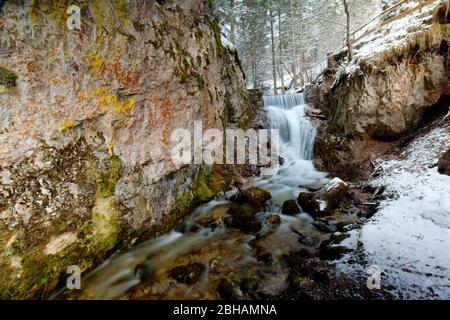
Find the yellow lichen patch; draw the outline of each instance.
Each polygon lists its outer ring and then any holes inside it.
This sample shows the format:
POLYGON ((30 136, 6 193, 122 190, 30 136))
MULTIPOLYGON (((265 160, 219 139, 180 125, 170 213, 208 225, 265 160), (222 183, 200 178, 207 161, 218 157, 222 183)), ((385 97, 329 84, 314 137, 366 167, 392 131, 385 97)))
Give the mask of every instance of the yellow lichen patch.
POLYGON ((57 129, 61 132, 67 131, 66 130, 74 127, 78 125, 79 124, 70 120, 65 120, 63 124, 57 129))
POLYGON ((104 110, 113 110, 113 111, 126 113, 130 112, 135 103, 134 98, 129 98, 119 99, 116 94, 110 94, 111 89, 108 87, 100 87, 100 88, 87 92, 80 94, 80 98, 81 98, 91 105, 96 105, 100 106, 104 110))
POLYGON ((92 67, 95 68, 99 68, 103 66, 104 62, 103 60, 99 58, 97 54, 94 52, 89 52, 82 60, 87 63, 92 67))

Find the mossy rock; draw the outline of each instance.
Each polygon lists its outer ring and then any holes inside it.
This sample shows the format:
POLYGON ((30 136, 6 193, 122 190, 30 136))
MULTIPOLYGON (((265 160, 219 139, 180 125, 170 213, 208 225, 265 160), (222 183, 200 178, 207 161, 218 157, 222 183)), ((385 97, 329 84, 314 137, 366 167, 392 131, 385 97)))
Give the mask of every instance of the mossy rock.
POLYGON ((268 191, 255 187, 250 188, 242 191, 237 194, 232 200, 238 203, 246 203, 252 205, 257 211, 261 211, 265 209, 266 203, 271 197, 271 195, 268 191))
POLYGON ((0 85, 3 85, 8 87, 12 87, 16 86, 17 76, 15 73, 5 68, 0 66, 0 85))
POLYGON ((261 228, 261 222, 257 220, 256 215, 258 211, 255 207, 248 203, 241 203, 243 204, 236 203, 232 203, 227 213, 232 216, 231 224, 228 226, 247 232, 253 233, 257 233, 261 228))

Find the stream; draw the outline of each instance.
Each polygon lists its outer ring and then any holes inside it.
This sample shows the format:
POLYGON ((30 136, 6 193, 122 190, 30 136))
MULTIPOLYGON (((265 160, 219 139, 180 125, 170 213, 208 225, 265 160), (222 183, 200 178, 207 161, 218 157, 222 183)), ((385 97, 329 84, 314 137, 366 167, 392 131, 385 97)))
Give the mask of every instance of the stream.
MULTIPOLYGON (((262 224, 262 228, 257 234, 250 234, 240 230, 228 227, 225 223, 230 205, 229 198, 237 191, 230 191, 223 196, 199 207, 176 228, 171 232, 156 239, 150 240, 110 258, 91 272, 83 276, 81 290, 66 290, 58 293, 52 298, 61 299, 216 299, 220 297, 217 288, 225 283, 234 282, 245 283, 249 286, 257 286, 262 295, 274 295, 286 289, 287 284, 288 268, 283 257, 291 252, 301 250, 303 245, 298 241, 298 232, 306 236, 320 240, 326 236, 312 226, 313 219, 307 214, 303 213, 293 216, 281 215, 281 207, 286 200, 296 199, 303 190, 317 189, 329 182, 327 174, 316 170, 312 161, 312 153, 315 134, 315 127, 306 114, 308 108, 304 102, 302 93, 289 95, 264 97, 264 104, 271 128, 280 130, 280 152, 285 161, 274 176, 255 178, 247 182, 245 188, 254 186, 270 192, 272 196, 264 212, 257 213, 257 218, 262 224), (173 276, 174 267, 190 265, 187 277, 192 277, 183 283, 175 280, 173 276), (275 214, 280 216, 281 224, 269 223, 275 214)), ((240 295, 240 289, 236 289, 236 294, 240 295)))

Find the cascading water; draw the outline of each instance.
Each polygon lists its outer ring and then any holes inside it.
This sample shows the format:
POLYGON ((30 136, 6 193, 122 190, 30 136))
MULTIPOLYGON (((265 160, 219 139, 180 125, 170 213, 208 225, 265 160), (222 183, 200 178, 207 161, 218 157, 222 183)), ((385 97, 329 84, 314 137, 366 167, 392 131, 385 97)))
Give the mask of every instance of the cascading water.
POLYGON ((321 186, 328 183, 327 174, 322 172, 318 172, 314 167, 312 160, 313 149, 316 130, 310 119, 306 114, 308 107, 304 102, 303 94, 291 94, 279 96, 268 96, 264 97, 264 102, 265 110, 269 119, 269 124, 272 129, 278 129, 281 140, 280 143, 280 153, 284 160, 284 163, 276 174, 268 179, 264 177, 251 182, 252 185, 260 187, 271 192, 276 204, 281 206, 284 201, 297 197, 301 190, 305 188, 313 188, 321 186))
POLYGON ((272 193, 272 204, 267 212, 258 214, 258 218, 262 223, 274 212, 279 213, 283 222, 276 227, 265 224, 257 235, 248 234, 239 230, 226 227, 224 222, 230 203, 226 200, 231 193, 199 207, 185 220, 183 233, 174 231, 158 238, 141 244, 121 254, 111 258, 83 278, 81 291, 63 291, 55 294, 55 298, 70 299, 113 299, 125 297, 139 299, 214 299, 218 295, 213 288, 222 280, 230 277, 244 279, 257 275, 263 294, 276 294, 285 287, 288 272, 283 262, 283 255, 301 248, 297 235, 293 230, 309 236, 321 237, 311 225, 312 219, 306 214, 287 216, 281 214, 281 206, 285 200, 296 198, 302 189, 323 185, 328 182, 327 174, 315 170, 312 160, 312 153, 315 134, 315 128, 306 115, 308 108, 304 103, 302 93, 264 98, 265 107, 271 128, 280 130, 280 153, 285 161, 274 176, 253 179, 248 184, 262 188, 272 193), (195 284, 189 285, 178 283, 170 277, 171 270, 175 267, 193 262, 206 266, 203 274, 195 284), (271 253, 272 262, 268 264, 261 263, 255 256, 255 247, 259 251, 264 250, 271 253), (151 273, 150 279, 142 278, 147 273, 151 273))

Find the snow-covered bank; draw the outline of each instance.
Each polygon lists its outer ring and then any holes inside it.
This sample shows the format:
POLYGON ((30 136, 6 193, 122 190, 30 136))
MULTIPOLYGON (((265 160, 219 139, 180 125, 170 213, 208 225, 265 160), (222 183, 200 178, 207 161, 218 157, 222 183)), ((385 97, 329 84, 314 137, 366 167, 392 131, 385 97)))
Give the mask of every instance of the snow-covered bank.
MULTIPOLYGON (((436 166, 439 156, 450 148, 450 128, 435 129, 411 143, 398 159, 380 162, 383 174, 372 181, 372 185, 382 185, 387 187, 386 191, 393 199, 382 201, 379 212, 356 234, 363 247, 364 256, 369 265, 377 265, 382 271, 381 284, 386 288, 391 287, 394 295, 400 298, 450 298, 450 176, 438 174, 436 166)), ((365 272, 362 267, 348 264, 349 257, 338 264, 343 271, 365 272)))

